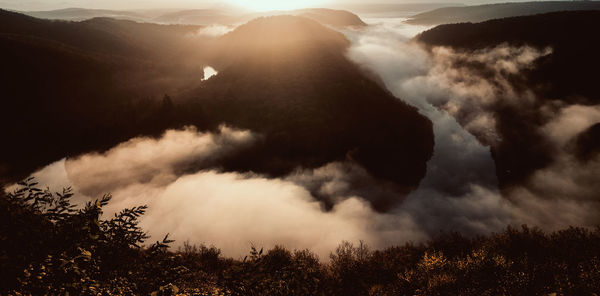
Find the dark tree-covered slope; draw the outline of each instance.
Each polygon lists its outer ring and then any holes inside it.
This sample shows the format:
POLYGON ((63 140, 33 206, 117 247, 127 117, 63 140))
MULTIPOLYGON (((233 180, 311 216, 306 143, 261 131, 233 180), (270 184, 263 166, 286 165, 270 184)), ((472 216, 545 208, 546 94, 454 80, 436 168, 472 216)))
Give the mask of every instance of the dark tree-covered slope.
MULTIPOLYGON (((472 52, 505 44, 511 46, 531 46, 540 49, 550 47, 553 52, 536 60, 530 68, 515 75, 509 75, 511 86, 517 90, 530 90, 535 94, 536 100, 533 104, 513 105, 508 99, 499 99, 490 109, 497 121, 496 128, 503 140, 492 148, 496 162, 498 176, 502 185, 506 186, 524 181, 533 172, 551 163, 555 153, 540 128, 554 118, 547 111, 561 107, 577 104, 588 106, 600 103, 600 91, 597 84, 598 72, 600 68, 600 35, 591 33, 596 28, 600 27, 600 11, 573 11, 493 20, 475 24, 468 23, 444 25, 438 26, 419 35, 415 38, 428 46, 448 46, 460 52, 472 52)), ((481 77, 486 77, 485 65, 477 64, 462 64, 455 67, 465 67, 481 77)), ((578 149, 584 154, 597 150, 580 145, 578 149)), ((593 143, 584 137, 579 143, 593 143)))
MULTIPOLYGON (((23 144, 19 149, 6 145, 0 153, 0 172, 4 180, 16 180, 53 161, 91 151, 102 151, 134 136, 159 134, 167 128, 195 125, 202 130, 212 129, 223 123, 257 132, 262 140, 257 145, 214 165, 229 171, 251 171, 272 176, 282 176, 298 168, 314 168, 333 161, 351 159, 362 165, 375 177, 396 184, 400 193, 413 190, 425 174, 426 162, 432 155, 433 139, 431 123, 415 109, 395 98, 367 76, 344 56, 350 42, 341 34, 307 18, 284 16, 257 19, 218 39, 204 40, 188 39, 187 32, 197 27, 167 26, 101 19, 73 23, 40 20, 9 12, 1 12, 0 21, 6 24, 0 31, 0 48, 7 61, 1 79, 7 83, 2 100, 1 130, 6 139, 23 144), (207 63, 220 71, 217 76, 202 82, 202 65, 207 63), (33 147, 39 142, 48 143, 43 152, 33 147), (172 95, 163 99, 165 92, 172 95)), ((384 210, 398 199, 373 202, 377 209, 384 210)))
POLYGON ((0 181, 17 180, 43 165, 61 158, 92 150, 103 149, 140 134, 161 133, 170 121, 161 114, 161 102, 153 98, 175 90, 183 86, 200 82, 203 74, 201 61, 190 63, 191 54, 186 54, 181 50, 190 49, 200 42, 184 37, 186 33, 195 32, 198 27, 167 26, 149 25, 109 19, 95 19, 83 22, 69 22, 41 20, 11 12, 0 11, 0 49, 3 59, 0 77, 3 83, 2 95, 0 99, 0 129, 6 142, 23 143, 21 148, 9 145, 2 145, 0 156, 0 181), (34 143, 45 143, 45 149, 41 151, 32 147, 34 143))
POLYGON ((45 11, 21 11, 22 13, 33 17, 45 19, 55 19, 77 21, 101 17, 108 17, 118 19, 124 19, 138 21, 142 21, 149 17, 145 12, 151 15, 153 11, 137 11, 117 10, 97 9, 75 8, 64 8, 66 9, 61 9, 45 11))
POLYGON ((351 26, 358 27, 367 26, 356 14, 343 10, 337 10, 321 8, 313 8, 311 9, 306 9, 295 11, 294 13, 300 16, 306 17, 314 20, 323 24, 330 25, 338 27, 346 27, 351 26))
MULTIPOLYGON (((235 126, 251 129, 265 135, 264 145, 256 147, 251 156, 245 154, 225 165, 236 170, 256 170, 276 175, 289 172, 299 166, 316 167, 334 160, 354 159, 375 176, 401 185, 405 192, 416 187, 425 173, 425 165, 432 153, 433 139, 431 122, 411 107, 394 97, 375 82, 365 76, 358 67, 345 57, 344 52, 349 43, 343 35, 306 18, 287 16, 278 16, 254 20, 221 38, 219 45, 221 49, 213 60, 220 72, 191 94, 189 101, 202 111, 206 119, 214 123, 224 121, 235 126)), ((396 201, 382 200, 375 204, 378 209, 384 209, 396 201)))
POLYGON ((540 48, 549 46, 554 50, 552 54, 538 61, 535 68, 528 78, 534 79, 530 82, 537 85, 552 81, 544 91, 543 97, 565 97, 573 95, 579 95, 592 99, 598 95, 598 87, 594 84, 597 80, 594 74, 600 66, 600 59, 597 54, 600 47, 600 35, 591 33, 600 23, 600 11, 576 11, 551 13, 533 16, 518 17, 495 20, 474 24, 468 23, 438 26, 421 34, 417 39, 431 46, 442 45, 464 50, 475 50, 499 45, 505 43, 515 46, 529 45, 540 48))
POLYGON ((182 50, 188 49, 181 44, 187 39, 180 38, 188 34, 195 33, 201 26, 168 26, 153 24, 137 23, 132 21, 118 20, 107 18, 96 18, 79 22, 57 21, 51 21, 27 17, 21 14, 7 11, 1 11, 0 25, 0 33, 5 34, 34 37, 51 40, 94 53, 110 55, 124 56, 128 58, 138 57, 138 59, 163 57, 168 59, 170 55, 176 55, 182 50))

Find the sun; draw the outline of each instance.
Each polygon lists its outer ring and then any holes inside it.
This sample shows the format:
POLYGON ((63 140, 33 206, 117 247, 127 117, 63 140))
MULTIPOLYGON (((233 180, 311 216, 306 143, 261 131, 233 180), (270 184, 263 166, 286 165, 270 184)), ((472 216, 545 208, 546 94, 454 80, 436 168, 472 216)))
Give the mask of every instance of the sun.
POLYGON ((228 0, 228 2, 234 5, 240 6, 251 10, 258 11, 286 10, 291 10, 305 8, 314 8, 320 5, 326 4, 327 0, 228 0))

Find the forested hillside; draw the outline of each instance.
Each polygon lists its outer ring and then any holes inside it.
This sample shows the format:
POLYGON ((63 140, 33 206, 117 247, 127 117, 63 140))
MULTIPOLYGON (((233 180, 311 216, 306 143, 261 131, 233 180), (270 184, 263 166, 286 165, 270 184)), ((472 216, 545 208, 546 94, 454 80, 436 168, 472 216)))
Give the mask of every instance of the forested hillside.
POLYGON ((139 134, 160 133, 169 123, 162 113, 167 106, 161 102, 164 94, 174 92, 183 87, 199 83, 203 76, 203 62, 192 57, 198 52, 183 52, 202 43, 184 36, 196 31, 198 27, 148 25, 108 19, 95 19, 83 22, 46 21, 6 11, 0 11, 0 47, 4 56, 3 70, 0 76, 5 85, 0 103, 2 133, 8 140, 24 144, 19 148, 3 144, 0 165, 0 180, 18 180, 48 162, 87 151, 106 148, 139 134), (47 143, 46 149, 40 151, 33 148, 33 144, 39 142, 47 143))
MULTIPOLYGON (((207 120, 215 124, 224 121, 238 127, 249 129, 265 135, 264 141, 249 152, 224 163, 225 167, 240 171, 252 170, 275 175, 287 174, 297 167, 319 167, 333 160, 350 159, 359 163, 376 177, 395 182, 404 193, 414 189, 425 174, 426 162, 432 155, 433 137, 430 121, 418 113, 416 109, 395 98, 379 84, 364 75, 361 70, 343 55, 349 43, 343 35, 306 18, 286 16, 275 16, 252 21, 221 38, 218 45, 221 49, 213 60, 221 73, 187 95, 193 110, 201 110, 207 120)), ((384 210, 400 200, 373 200, 376 209, 384 210)))
MULTIPOLYGON (((472 24, 468 23, 442 25, 422 33, 415 38, 431 49, 438 46, 445 46, 462 53, 472 54, 483 53, 495 47, 503 46, 522 48, 526 46, 540 50, 550 50, 549 54, 542 56, 525 69, 517 73, 506 72, 502 74, 516 93, 508 96, 504 93, 498 93, 498 99, 486 109, 493 113, 497 122, 496 126, 503 141, 491 146, 496 162, 498 177, 502 185, 507 187, 524 181, 533 172, 547 166, 558 157, 542 127, 558 117, 559 110, 568 106, 597 106, 600 102, 600 92, 597 86, 597 72, 600 67, 600 34, 589 34, 589 29, 600 26, 600 11, 572 11, 501 19, 472 24), (529 102, 522 98, 527 96, 528 91, 535 96, 535 100, 529 102)), ((495 66, 481 62, 458 62, 452 65, 457 69, 466 69, 477 76, 494 81, 494 72, 490 69, 495 66)), ((590 159, 599 152, 597 143, 587 140, 579 140, 578 149, 590 159)), ((457 118, 463 122, 470 114, 464 113, 457 118)), ((581 139, 590 138, 583 133, 581 139)))

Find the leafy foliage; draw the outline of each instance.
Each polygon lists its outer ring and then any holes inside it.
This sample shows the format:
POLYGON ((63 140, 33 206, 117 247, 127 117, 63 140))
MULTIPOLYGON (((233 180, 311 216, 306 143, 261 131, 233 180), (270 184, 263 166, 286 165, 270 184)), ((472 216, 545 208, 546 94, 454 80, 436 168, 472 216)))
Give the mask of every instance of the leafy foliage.
POLYGON ((146 210, 145 206, 124 209, 109 219, 102 219, 102 208, 110 202, 110 194, 77 209, 70 201, 74 194, 69 188, 58 194, 41 189, 31 178, 21 183, 20 189, 8 194, 0 193, 0 255, 2 283, 0 294, 18 295, 315 295, 595 295, 600 289, 600 228, 593 230, 573 227, 548 234, 534 228, 507 228, 504 232, 484 237, 469 238, 457 233, 443 234, 423 244, 410 243, 381 250, 371 250, 363 241, 356 245, 345 241, 331 254, 329 262, 324 262, 308 250, 291 251, 279 245, 269 250, 252 247, 249 255, 240 260, 223 258, 218 248, 185 244, 175 252, 168 247, 173 242, 168 236, 148 246, 143 245, 148 237, 137 223, 146 210))

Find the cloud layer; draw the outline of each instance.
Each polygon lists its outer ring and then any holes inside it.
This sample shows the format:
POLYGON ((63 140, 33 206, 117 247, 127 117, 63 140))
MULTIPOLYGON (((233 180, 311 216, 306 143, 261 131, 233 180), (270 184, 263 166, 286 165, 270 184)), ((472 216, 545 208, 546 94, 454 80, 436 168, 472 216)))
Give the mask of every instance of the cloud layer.
POLYGON ((349 58, 361 65, 381 78, 386 86, 393 94, 416 107, 433 122, 435 138, 434 157, 428 162, 427 175, 417 191, 413 192, 396 212, 409 214, 425 233, 432 235, 442 231, 459 231, 472 234, 481 234, 499 230, 514 221, 510 206, 501 196, 497 189, 494 164, 488 147, 481 145, 479 141, 459 124, 447 111, 438 109, 429 99, 432 93, 448 95, 449 88, 444 85, 434 85, 424 82, 436 79, 434 73, 441 70, 436 68, 438 62, 417 44, 409 40, 416 31, 406 24, 383 23, 371 27, 365 31, 350 31, 346 34, 352 39, 354 45, 348 53, 349 58))
POLYGON ((220 157, 252 143, 255 137, 251 132, 222 127, 217 133, 201 133, 192 128, 166 131, 160 139, 134 138, 103 153, 93 153, 55 163, 34 174, 39 181, 55 190, 72 185, 77 193, 77 200, 82 202, 111 191, 113 199, 106 209, 105 215, 110 216, 123 208, 144 204, 150 206, 147 214, 143 217, 141 225, 155 240, 169 232, 179 246, 185 241, 218 246, 228 256, 242 256, 247 253, 251 244, 268 247, 280 244, 293 248, 309 248, 324 258, 343 240, 355 241, 364 240, 377 247, 412 240, 419 241, 426 237, 407 215, 380 214, 373 211, 366 200, 352 193, 361 193, 348 186, 348 181, 367 176, 363 169, 354 164, 333 163, 312 171, 300 170, 283 179, 269 179, 253 173, 225 173, 212 169, 190 172, 182 169, 191 164, 209 166, 220 157), (322 206, 308 190, 315 185, 325 195, 336 201, 331 211, 323 211, 322 206))

